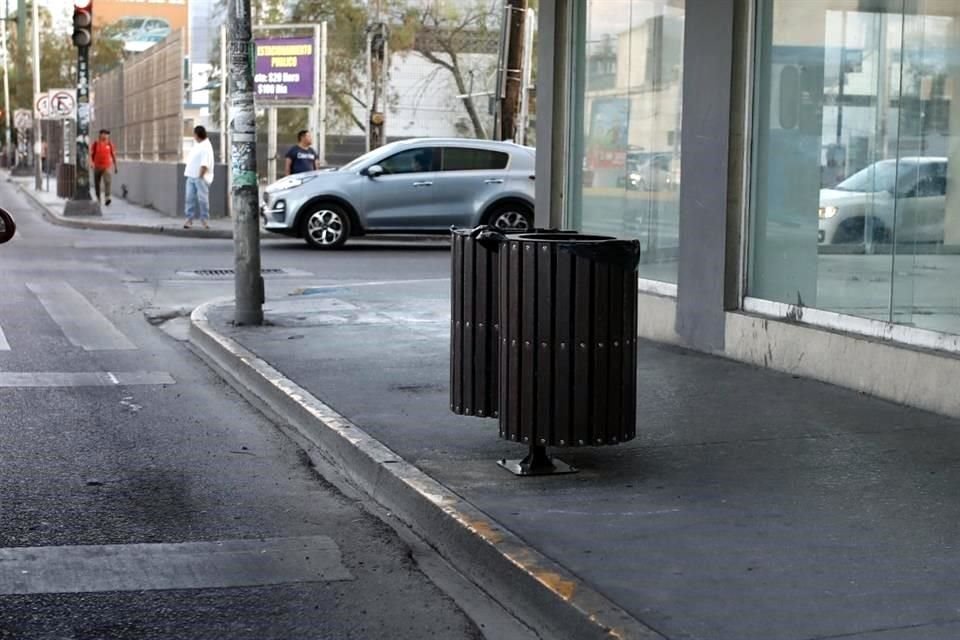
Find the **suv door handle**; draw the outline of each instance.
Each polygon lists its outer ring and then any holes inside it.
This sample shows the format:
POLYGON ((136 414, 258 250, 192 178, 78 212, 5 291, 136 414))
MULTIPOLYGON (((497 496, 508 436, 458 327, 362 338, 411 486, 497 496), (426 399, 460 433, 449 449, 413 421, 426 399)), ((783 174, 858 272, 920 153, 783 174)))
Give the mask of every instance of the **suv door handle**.
POLYGON ((504 179, 488 179, 484 180, 485 184, 502 184, 504 183, 504 179))
POLYGON ((429 181, 425 181, 421 182, 414 182, 413 185, 415 187, 428 187, 433 185, 433 182, 429 181))

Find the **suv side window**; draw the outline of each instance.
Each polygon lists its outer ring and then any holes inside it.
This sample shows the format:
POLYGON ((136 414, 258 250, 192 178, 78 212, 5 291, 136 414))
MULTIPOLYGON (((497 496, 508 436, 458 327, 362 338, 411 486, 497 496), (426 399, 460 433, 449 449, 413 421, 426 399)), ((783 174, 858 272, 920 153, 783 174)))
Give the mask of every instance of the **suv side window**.
POLYGON ((509 155, 504 152, 484 149, 451 147, 445 147, 443 151, 442 171, 502 170, 507 167, 509 160, 509 155))
POLYGON ((435 171, 435 165, 439 155, 434 148, 425 147, 423 148, 407 149, 385 159, 378 163, 387 175, 427 172, 435 171))

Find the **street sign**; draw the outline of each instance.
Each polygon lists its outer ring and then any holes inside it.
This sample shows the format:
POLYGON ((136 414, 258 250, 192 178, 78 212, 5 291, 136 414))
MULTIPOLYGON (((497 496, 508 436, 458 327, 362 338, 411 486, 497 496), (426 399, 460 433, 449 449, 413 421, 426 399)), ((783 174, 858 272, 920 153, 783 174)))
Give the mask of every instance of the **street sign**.
POLYGON ((21 130, 27 130, 33 127, 33 116, 29 110, 25 109, 17 109, 14 113, 14 124, 16 129, 21 130))
POLYGON ((48 117, 54 119, 72 119, 76 117, 76 91, 69 89, 58 89, 48 91, 48 117))
POLYGON ((49 100, 47 92, 43 92, 35 95, 33 116, 37 119, 44 119, 48 117, 49 107, 49 100))
POLYGON ((310 104, 314 98, 314 78, 317 61, 313 37, 304 38, 265 38, 256 40, 255 73, 254 80, 257 103, 298 101, 310 104))

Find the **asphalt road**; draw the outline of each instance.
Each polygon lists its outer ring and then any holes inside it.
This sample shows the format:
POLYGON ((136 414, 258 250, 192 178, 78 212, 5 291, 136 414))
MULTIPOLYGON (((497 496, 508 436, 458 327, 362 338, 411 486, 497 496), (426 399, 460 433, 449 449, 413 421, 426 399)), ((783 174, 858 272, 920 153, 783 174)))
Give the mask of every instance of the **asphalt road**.
MULTIPOLYGON (((164 639, 479 638, 478 626, 417 568, 407 547, 389 527, 319 478, 299 449, 217 377, 185 345, 146 321, 144 309, 162 315, 232 291, 232 280, 189 275, 188 270, 232 267, 232 242, 73 230, 49 226, 8 183, 0 183, 0 203, 18 219, 18 237, 0 248, 0 592, 0 639, 164 639)), ((294 275, 276 275, 284 288, 347 281, 443 278, 450 256, 443 246, 355 244, 349 251, 319 255, 296 241, 266 245, 263 267, 290 270, 294 275)))

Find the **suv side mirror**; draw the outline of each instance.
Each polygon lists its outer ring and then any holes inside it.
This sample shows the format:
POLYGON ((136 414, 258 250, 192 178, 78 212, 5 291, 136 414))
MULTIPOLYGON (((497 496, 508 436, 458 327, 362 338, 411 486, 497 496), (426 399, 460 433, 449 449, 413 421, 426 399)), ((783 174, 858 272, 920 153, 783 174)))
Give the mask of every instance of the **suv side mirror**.
POLYGON ((383 168, 379 165, 375 164, 367 168, 364 172, 365 175, 371 178, 376 178, 384 174, 383 168))

